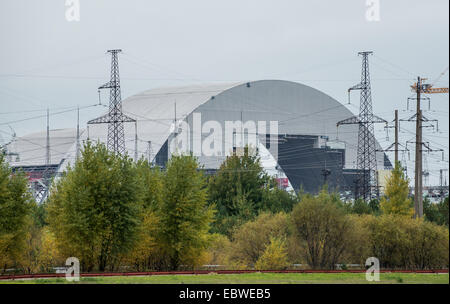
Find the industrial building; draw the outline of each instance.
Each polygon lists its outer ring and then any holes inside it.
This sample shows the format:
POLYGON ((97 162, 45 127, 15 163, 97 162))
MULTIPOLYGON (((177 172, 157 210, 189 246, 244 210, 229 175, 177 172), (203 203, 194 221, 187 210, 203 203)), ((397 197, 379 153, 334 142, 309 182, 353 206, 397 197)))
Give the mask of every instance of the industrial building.
MULTIPOLYGON (((299 83, 279 80, 263 80, 259 81, 225 84, 211 84, 151 89, 123 100, 123 113, 137 122, 125 123, 125 143, 128 154, 135 159, 143 157, 162 168, 173 153, 193 153, 207 172, 212 173, 219 168, 228 155, 239 152, 243 146, 254 146, 259 153, 263 165, 269 174, 278 178, 282 187, 297 190, 302 189, 307 192, 316 193, 326 181, 329 187, 351 196, 355 186, 358 137, 358 125, 344 125, 337 128, 337 123, 353 115, 344 105, 321 91, 299 83)), ((108 125, 89 125, 81 129, 77 137, 77 129, 50 130, 48 137, 46 131, 18 138, 6 146, 10 164, 15 169, 23 168, 30 176, 30 180, 38 184, 49 175, 57 175, 76 159, 78 147, 87 140, 106 142, 108 125)), ((393 167, 384 152, 378 152, 377 157, 377 169, 384 170, 393 167)), ((41 193, 40 198, 45 199, 45 193, 41 193)), ((45 182, 42 187, 41 191, 45 192, 45 182)))

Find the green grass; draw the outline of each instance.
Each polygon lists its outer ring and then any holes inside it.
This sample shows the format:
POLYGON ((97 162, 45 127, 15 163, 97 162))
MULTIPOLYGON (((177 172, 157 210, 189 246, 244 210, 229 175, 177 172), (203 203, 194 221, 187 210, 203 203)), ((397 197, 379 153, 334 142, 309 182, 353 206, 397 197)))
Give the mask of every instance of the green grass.
MULTIPOLYGON (((220 275, 216 274, 202 275, 171 275, 149 276, 130 276, 82 278, 80 282, 75 282, 75 284, 368 284, 445 284, 449 284, 449 274, 444 274, 380 273, 380 282, 370 282, 366 281, 364 273, 345 273, 331 274, 327 273, 299 274, 252 273, 250 274, 238 274, 220 275)), ((0 281, 0 284, 62 284, 69 283, 63 278, 57 278, 53 279, 39 279, 4 281, 0 281)))

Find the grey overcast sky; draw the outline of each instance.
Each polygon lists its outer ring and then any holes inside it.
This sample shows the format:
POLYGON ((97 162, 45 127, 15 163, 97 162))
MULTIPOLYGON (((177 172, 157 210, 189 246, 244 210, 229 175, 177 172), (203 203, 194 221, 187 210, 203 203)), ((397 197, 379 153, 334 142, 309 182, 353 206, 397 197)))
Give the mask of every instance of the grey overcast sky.
MULTIPOLYGON (((380 22, 366 21, 366 0, 183 0, 80 0, 80 22, 68 22, 65 16, 66 8, 64 0, 0 0, 0 131, 4 141, 8 141, 9 123, 19 136, 45 128, 45 118, 20 121, 25 118, 43 115, 46 108, 50 107, 52 128, 76 127, 76 115, 74 111, 56 114, 77 105, 84 106, 95 104, 98 99, 96 88, 108 80, 110 59, 105 53, 106 49, 121 48, 125 52, 120 57, 123 98, 153 87, 196 83, 268 79, 281 79, 297 81, 321 90, 343 103, 347 102, 346 90, 360 80, 361 60, 357 55, 357 51, 372 50, 375 56, 370 57, 374 113, 392 121, 394 109, 399 109, 401 118, 407 118, 414 113, 407 111, 406 100, 411 94, 410 86, 418 75, 434 80, 449 66, 449 0, 380 0, 380 22)), ((428 119, 439 119, 441 129, 439 134, 427 130, 425 136, 434 148, 445 148, 445 162, 437 152, 426 157, 425 166, 430 170, 432 183, 438 183, 439 169, 448 167, 448 134, 449 100, 447 94, 432 96, 431 111, 424 105, 428 119)), ((102 113, 105 109, 94 107, 82 111, 82 124, 102 113)), ((401 141, 412 140, 414 128, 404 123, 401 141)), ((376 137, 385 148, 389 145, 382 127, 377 127, 376 137)), ((359 96, 355 93, 349 110, 358 113, 359 96)), ((448 72, 435 86, 448 86, 448 72)), ((108 97, 105 93, 102 98, 106 103, 108 97)))

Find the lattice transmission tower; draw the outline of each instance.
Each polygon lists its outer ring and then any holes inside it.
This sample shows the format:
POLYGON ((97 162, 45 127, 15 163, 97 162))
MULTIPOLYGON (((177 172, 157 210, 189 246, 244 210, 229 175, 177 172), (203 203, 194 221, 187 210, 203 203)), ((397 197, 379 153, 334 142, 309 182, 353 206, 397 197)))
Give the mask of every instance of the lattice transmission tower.
POLYGON ((123 114, 122 109, 121 90, 120 83, 119 70, 118 55, 122 50, 109 50, 108 53, 110 53, 112 57, 111 62, 111 78, 109 82, 99 87, 98 89, 110 89, 109 112, 106 114, 96 119, 89 121, 88 124, 108 124, 107 148, 117 154, 125 154, 125 144, 124 123, 131 122, 136 122, 135 120, 123 114))
POLYGON ((376 148, 376 140, 374 134, 374 123, 383 123, 387 124, 387 121, 373 114, 369 68, 369 63, 368 56, 374 52, 360 52, 359 55, 362 56, 362 68, 361 83, 352 87, 347 91, 360 90, 360 111, 359 115, 348 118, 337 123, 337 126, 355 124, 359 124, 357 156, 357 162, 358 176, 355 182, 357 191, 355 193, 357 198, 362 198, 367 201, 373 198, 377 192, 377 182, 376 173, 377 169, 376 148))

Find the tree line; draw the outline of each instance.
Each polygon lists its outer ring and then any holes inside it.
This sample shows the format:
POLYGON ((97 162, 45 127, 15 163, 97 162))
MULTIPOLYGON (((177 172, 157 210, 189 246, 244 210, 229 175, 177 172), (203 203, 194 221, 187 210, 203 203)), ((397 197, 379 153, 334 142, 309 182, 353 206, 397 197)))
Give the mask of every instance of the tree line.
POLYGON ((378 257, 383 268, 422 269, 449 267, 448 197, 437 205, 425 200, 425 219, 413 219, 413 202, 409 195, 407 180, 400 165, 396 164, 381 200, 368 203, 358 200, 351 202, 343 202, 337 193, 331 193, 325 188, 317 195, 301 193, 292 194, 280 189, 275 180, 266 174, 260 164, 259 157, 246 149, 243 156, 229 156, 214 175, 206 176, 195 157, 188 155, 173 155, 164 170, 151 166, 144 158, 136 162, 129 157, 113 154, 103 144, 88 142, 83 147, 80 158, 53 182, 48 200, 40 206, 35 203, 29 193, 25 173, 13 173, 0 152, 0 272, 14 271, 27 273, 54 272, 54 267, 63 266, 67 257, 78 257, 82 271, 132 271, 197 269, 205 265, 218 265, 230 269, 288 269, 294 264, 303 264, 315 269, 335 269, 336 265, 361 264, 369 257, 378 257))

